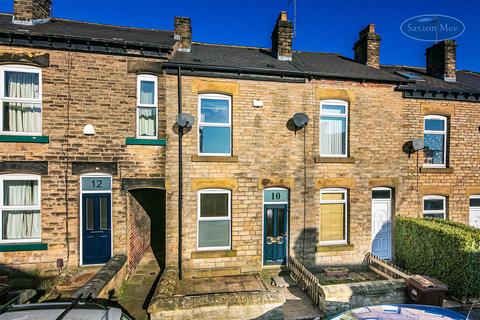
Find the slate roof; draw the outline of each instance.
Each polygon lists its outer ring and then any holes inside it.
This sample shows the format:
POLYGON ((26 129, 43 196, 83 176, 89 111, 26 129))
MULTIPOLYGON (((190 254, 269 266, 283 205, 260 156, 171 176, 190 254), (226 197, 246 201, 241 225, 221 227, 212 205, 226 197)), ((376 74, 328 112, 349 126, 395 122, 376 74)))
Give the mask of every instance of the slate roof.
POLYGON ((100 24, 82 22, 53 18, 49 22, 30 26, 17 24, 12 23, 12 14, 0 14, 0 33, 21 35, 38 36, 45 36, 94 41, 116 44, 130 44, 161 48, 170 48, 177 42, 173 38, 173 32, 169 31, 123 27, 100 24))
POLYGON ((191 52, 177 52, 171 62, 173 65, 183 65, 193 67, 207 66, 213 69, 234 69, 246 72, 253 72, 290 73, 300 75, 305 77, 310 75, 336 78, 383 81, 392 82, 408 82, 408 80, 397 75, 370 67, 359 63, 335 53, 321 53, 294 51, 292 61, 281 61, 274 57, 270 49, 247 47, 194 43, 191 48, 191 52))
POLYGON ((403 85, 402 88, 408 89, 427 90, 439 90, 463 92, 480 92, 480 74, 468 73, 464 71, 456 71, 457 82, 448 82, 436 77, 431 76, 427 74, 425 68, 404 66, 381 66, 381 69, 389 72, 393 74, 398 71, 412 72, 420 76, 423 80, 412 82, 407 85, 403 85))

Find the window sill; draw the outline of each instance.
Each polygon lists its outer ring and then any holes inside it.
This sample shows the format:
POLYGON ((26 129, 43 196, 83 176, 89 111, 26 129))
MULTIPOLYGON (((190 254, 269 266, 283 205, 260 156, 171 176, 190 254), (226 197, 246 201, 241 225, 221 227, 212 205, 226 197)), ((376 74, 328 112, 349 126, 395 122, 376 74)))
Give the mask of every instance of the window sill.
POLYGON ((421 173, 437 173, 450 174, 454 172, 454 169, 452 168, 444 168, 426 167, 421 167, 420 170, 421 173))
POLYGON ((340 244, 336 245, 320 245, 316 247, 316 251, 317 253, 322 252, 329 252, 348 251, 353 251, 354 249, 354 245, 350 244, 340 244))
POLYGON ((319 155, 315 156, 314 161, 316 163, 339 163, 354 164, 355 162, 355 158, 353 157, 326 157, 318 156, 319 155))
POLYGON ((0 135, 0 142, 13 142, 34 143, 49 143, 49 137, 47 136, 38 136, 18 135, 0 135))
POLYGON ((235 250, 215 250, 211 251, 200 251, 192 252, 191 257, 191 259, 202 259, 215 258, 219 258, 236 257, 237 255, 237 251, 235 250))
POLYGON ((238 157, 236 156, 198 156, 196 155, 191 157, 191 161, 194 162, 225 162, 234 163, 238 162, 238 157))
POLYGON ((0 244, 0 252, 9 252, 28 251, 34 251, 47 250, 48 248, 48 244, 39 242, 40 243, 4 243, 0 244))
POLYGON ((148 139, 134 138, 130 137, 125 139, 127 140, 125 141, 126 145, 150 145, 161 146, 165 146, 167 145, 167 141, 165 138, 157 139, 148 139))

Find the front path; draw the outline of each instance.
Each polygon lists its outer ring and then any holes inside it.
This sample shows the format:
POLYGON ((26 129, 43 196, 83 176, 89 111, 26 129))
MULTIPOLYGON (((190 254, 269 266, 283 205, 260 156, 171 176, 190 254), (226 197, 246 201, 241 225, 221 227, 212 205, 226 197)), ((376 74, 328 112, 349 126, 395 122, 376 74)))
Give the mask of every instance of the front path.
POLYGON ((153 293, 152 290, 155 290, 157 278, 160 272, 160 268, 150 247, 145 253, 134 273, 123 286, 119 299, 119 303, 137 320, 144 320, 148 319, 146 310, 148 307, 151 297, 153 293))

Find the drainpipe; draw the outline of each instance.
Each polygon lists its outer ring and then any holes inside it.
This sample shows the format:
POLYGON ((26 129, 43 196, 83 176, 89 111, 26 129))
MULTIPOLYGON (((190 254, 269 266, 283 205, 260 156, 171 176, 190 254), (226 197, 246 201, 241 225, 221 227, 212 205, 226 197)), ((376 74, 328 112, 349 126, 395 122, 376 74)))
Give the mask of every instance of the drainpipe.
MULTIPOLYGON (((179 143, 178 152, 178 215, 178 265, 179 279, 182 279, 183 275, 182 266, 182 226, 183 192, 183 158, 182 149, 183 131, 182 127, 178 126, 178 145, 179 143)), ((181 67, 178 67, 177 85, 178 89, 178 114, 182 113, 182 88, 181 67)))

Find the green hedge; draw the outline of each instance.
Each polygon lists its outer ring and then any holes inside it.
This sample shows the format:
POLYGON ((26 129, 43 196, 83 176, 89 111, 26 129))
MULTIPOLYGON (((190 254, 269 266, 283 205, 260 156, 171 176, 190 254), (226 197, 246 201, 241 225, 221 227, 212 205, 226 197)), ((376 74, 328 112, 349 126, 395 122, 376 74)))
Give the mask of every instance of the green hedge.
POLYGON ((418 274, 432 276, 443 282, 449 286, 449 292, 454 296, 461 299, 480 298, 480 229, 476 229, 463 224, 441 219, 421 219, 397 217, 395 231, 395 247, 396 263, 413 273, 418 274))

